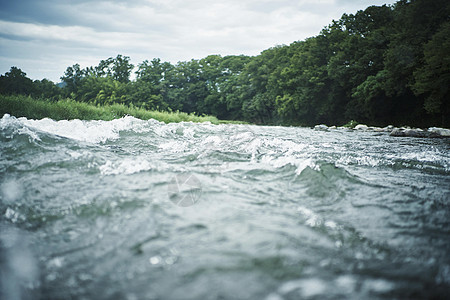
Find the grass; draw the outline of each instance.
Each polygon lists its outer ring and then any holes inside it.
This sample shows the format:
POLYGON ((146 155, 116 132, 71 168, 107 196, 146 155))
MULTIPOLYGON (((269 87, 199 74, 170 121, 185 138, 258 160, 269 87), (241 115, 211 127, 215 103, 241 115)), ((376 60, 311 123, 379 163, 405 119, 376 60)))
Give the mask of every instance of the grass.
POLYGON ((343 127, 352 128, 352 129, 356 127, 359 123, 357 121, 353 120, 350 121, 344 125, 343 126, 343 127))
POLYGON ((104 120, 108 121, 129 115, 143 120, 154 119, 166 123, 189 121, 196 122, 210 122, 214 124, 219 124, 219 120, 215 117, 211 116, 199 116, 182 112, 173 112, 151 111, 140 108, 127 106, 122 104, 116 104, 100 106, 96 106, 88 103, 78 102, 68 99, 55 102, 35 99, 27 96, 19 95, 8 96, 0 95, 0 117, 7 113, 16 117, 26 117, 30 119, 35 119, 50 118, 56 120, 68 120, 72 119, 93 120, 104 120))

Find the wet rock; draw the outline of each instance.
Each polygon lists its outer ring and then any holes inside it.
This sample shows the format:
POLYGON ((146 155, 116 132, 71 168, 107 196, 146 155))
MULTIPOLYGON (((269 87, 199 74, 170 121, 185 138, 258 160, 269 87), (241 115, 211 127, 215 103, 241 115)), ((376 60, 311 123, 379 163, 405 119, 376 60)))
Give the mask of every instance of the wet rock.
POLYGON ((437 138, 450 137, 450 129, 440 128, 434 127, 430 128, 426 131, 418 128, 414 128, 414 129, 408 127, 406 128, 395 128, 391 131, 390 136, 403 137, 409 137, 430 138, 437 138))
POLYGON ((422 130, 423 129, 407 129, 403 132, 405 132, 405 136, 412 137, 428 137, 428 136, 427 132, 422 130))
POLYGON ((361 124, 359 124, 355 126, 354 129, 357 130, 367 131, 369 128, 367 125, 361 124))
POLYGON ((316 125, 314 128, 314 130, 321 131, 328 131, 329 127, 323 124, 319 124, 321 125, 316 125))
POLYGON ((391 125, 384 127, 376 127, 368 126, 364 124, 358 124, 352 129, 348 127, 342 126, 337 127, 335 126, 331 126, 329 127, 323 124, 314 126, 314 130, 321 131, 337 130, 348 131, 356 130, 357 131, 372 132, 377 135, 381 135, 384 133, 389 133, 390 136, 399 137, 407 137, 430 138, 437 138, 450 137, 450 129, 436 127, 432 127, 427 130, 425 130, 418 128, 412 128, 408 126, 398 128, 391 125))
POLYGON ((391 131, 390 136, 401 137, 414 137, 425 138, 430 136, 430 134, 428 132, 421 129, 415 128, 417 129, 405 128, 395 128, 391 131))
POLYGON ((345 131, 350 131, 348 132, 352 131, 352 128, 343 126, 339 126, 341 127, 338 127, 335 129, 345 131))
POLYGON ((398 137, 402 137, 406 136, 404 132, 404 129, 398 128, 396 128, 391 131, 390 136, 398 137))
POLYGON ((434 136, 437 135, 441 137, 450 137, 450 129, 440 128, 436 127, 432 127, 428 129, 428 131, 429 133, 434 136))

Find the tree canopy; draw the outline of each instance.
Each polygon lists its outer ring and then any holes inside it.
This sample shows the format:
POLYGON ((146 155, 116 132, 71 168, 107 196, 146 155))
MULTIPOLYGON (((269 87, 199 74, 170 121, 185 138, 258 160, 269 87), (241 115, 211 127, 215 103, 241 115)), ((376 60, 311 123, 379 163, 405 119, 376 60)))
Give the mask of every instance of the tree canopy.
POLYGON ((66 98, 99 105, 117 103, 141 107, 152 110, 181 111, 190 113, 214 115, 221 119, 242 120, 263 124, 312 125, 320 123, 343 124, 351 120, 378 125, 450 126, 450 3, 446 0, 401 0, 391 6, 372 6, 352 14, 345 14, 338 20, 334 20, 316 36, 287 45, 273 47, 256 56, 230 56, 210 55, 202 59, 195 59, 174 64, 162 61, 158 58, 143 61, 134 68, 128 56, 119 55, 102 60, 98 65, 82 69, 78 64, 68 67, 61 78, 63 87, 58 87, 48 80, 32 81, 16 66, 0 77, 0 94, 24 94, 51 99, 66 98), (134 80, 129 80, 134 69, 136 76, 134 80))

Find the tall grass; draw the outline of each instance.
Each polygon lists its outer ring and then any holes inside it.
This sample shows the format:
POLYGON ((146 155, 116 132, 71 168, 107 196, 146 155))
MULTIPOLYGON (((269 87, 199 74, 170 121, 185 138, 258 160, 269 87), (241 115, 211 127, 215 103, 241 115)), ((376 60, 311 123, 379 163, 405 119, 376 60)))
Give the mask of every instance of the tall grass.
POLYGON ((210 122, 218 125, 219 121, 216 117, 210 116, 198 116, 181 112, 172 112, 150 111, 141 108, 131 107, 121 104, 116 104, 101 106, 97 106, 68 99, 55 102, 45 100, 35 99, 27 96, 19 95, 8 96, 0 95, 0 117, 7 113, 16 117, 26 117, 32 119, 41 119, 46 117, 56 120, 68 120, 72 119, 93 120, 111 120, 128 115, 144 120, 153 119, 167 123, 188 121, 197 122, 210 122))

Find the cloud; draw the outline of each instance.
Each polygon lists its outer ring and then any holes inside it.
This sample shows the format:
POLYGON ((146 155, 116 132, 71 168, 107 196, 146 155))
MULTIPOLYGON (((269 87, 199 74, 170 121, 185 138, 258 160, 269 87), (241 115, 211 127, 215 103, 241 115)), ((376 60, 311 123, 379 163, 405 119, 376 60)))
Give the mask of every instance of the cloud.
POLYGON ((26 0, 1 0, 0 13, 0 73, 6 73, 12 65, 22 68, 31 77, 37 79, 48 78, 57 82, 67 66, 78 63, 84 67, 97 64, 102 59, 120 54, 130 56, 135 64, 156 57, 173 63, 203 57, 212 54, 230 55, 236 54, 256 55, 267 48, 281 44, 286 44, 318 34, 322 28, 330 23, 332 19, 337 19, 345 12, 351 13, 373 4, 382 4, 384 1, 313 0, 232 0, 216 2, 203 0, 142 0, 134 1, 118 0, 114 1, 26 0))

